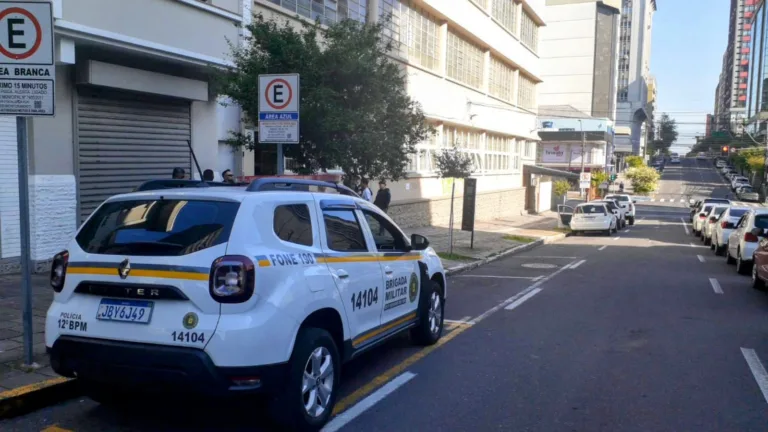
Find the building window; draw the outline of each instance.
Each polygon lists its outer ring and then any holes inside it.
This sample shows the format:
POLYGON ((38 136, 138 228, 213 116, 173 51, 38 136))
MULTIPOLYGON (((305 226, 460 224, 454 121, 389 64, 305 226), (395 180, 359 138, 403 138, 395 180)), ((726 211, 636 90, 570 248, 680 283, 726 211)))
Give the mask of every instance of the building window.
POLYGON ((517 21, 516 16, 517 6, 513 0, 493 0, 491 14, 501 25, 514 34, 517 34, 517 21))
POLYGON ((518 81, 518 106, 528 109, 535 109, 535 96, 536 84, 532 80, 521 74, 520 73, 518 81))
POLYGON ((509 171, 511 167, 511 161, 513 142, 514 138, 498 135, 486 134, 486 148, 484 158, 483 170, 492 172, 509 171))
POLYGON ((431 70, 437 69, 439 65, 439 25, 435 18, 422 9, 411 6, 408 1, 390 0, 380 0, 379 7, 379 16, 386 16, 391 14, 391 23, 385 31, 385 35, 391 38, 396 45, 395 50, 400 56, 414 63, 431 70))
POLYGON ((525 150, 524 157, 529 159, 535 157, 536 146, 536 142, 534 141, 527 141, 525 144, 525 150))
POLYGON ((483 170, 483 136, 481 132, 475 130, 446 126, 443 127, 443 148, 451 148, 455 145, 460 149, 471 156, 473 164, 473 170, 483 170))
POLYGON ((489 91, 491 95, 513 103, 514 70, 503 62, 495 57, 491 57, 489 80, 489 91))
POLYGON ((617 98, 619 102, 627 101, 628 97, 629 74, 630 60, 630 54, 632 7, 632 0, 623 0, 622 15, 620 25, 620 39, 618 77, 618 87, 617 98))
POLYGON ((450 30, 447 39, 447 47, 446 72, 447 76, 451 78, 475 88, 481 88, 483 77, 483 50, 462 38, 450 30))
POLYGON ((521 29, 521 33, 520 37, 522 42, 528 46, 532 51, 536 52, 538 48, 538 26, 528 14, 524 12, 522 18, 521 29))
POLYGON ((366 22, 366 0, 268 0, 268 1, 314 21, 317 20, 327 25, 335 23, 347 18, 362 22, 366 22))

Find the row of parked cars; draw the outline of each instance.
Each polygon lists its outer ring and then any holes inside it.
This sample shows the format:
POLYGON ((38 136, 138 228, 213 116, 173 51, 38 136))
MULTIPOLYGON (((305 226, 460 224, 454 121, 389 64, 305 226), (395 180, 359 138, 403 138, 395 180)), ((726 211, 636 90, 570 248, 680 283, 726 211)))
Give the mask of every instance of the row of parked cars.
POLYGON ((693 229, 693 234, 701 239, 702 243, 709 246, 716 256, 725 256, 727 264, 734 264, 738 274, 752 274, 754 288, 764 288, 768 279, 768 208, 752 208, 735 205, 726 199, 714 198, 703 199, 691 205, 691 221, 693 229))
POLYGON ((748 178, 740 174, 737 169, 732 166, 723 158, 715 159, 715 165, 720 173, 730 184, 731 190, 733 190, 740 201, 758 202, 760 199, 759 195, 752 187, 748 178))
POLYGON ((575 235, 588 232, 598 232, 604 235, 609 235, 628 225, 634 225, 635 219, 635 202, 628 194, 610 194, 601 199, 591 201, 577 205, 574 209, 570 224, 571 232, 575 235))

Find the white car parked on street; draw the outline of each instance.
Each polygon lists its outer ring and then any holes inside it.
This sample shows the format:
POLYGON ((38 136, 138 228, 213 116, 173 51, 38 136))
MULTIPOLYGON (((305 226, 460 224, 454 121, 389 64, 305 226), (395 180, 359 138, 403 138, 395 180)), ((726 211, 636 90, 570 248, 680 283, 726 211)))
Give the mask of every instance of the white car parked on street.
POLYGON ((753 255, 757 247, 760 240, 760 235, 756 234, 755 227, 759 232, 768 228, 768 208, 762 208, 760 209, 751 209, 741 217, 736 227, 729 236, 726 258, 729 265, 735 263, 737 272, 741 274, 750 274, 753 255))
POLYGON ((729 237, 739 220, 749 209, 744 207, 730 207, 722 213, 716 224, 712 235, 711 248, 715 254, 719 256, 724 254, 727 246, 729 237))
POLYGON ((576 206, 570 224, 571 231, 576 234, 587 232, 600 232, 605 235, 609 235, 618 230, 618 219, 617 215, 613 214, 604 203, 583 203, 576 206))
POLYGON ((595 200, 590 202, 597 203, 601 203, 605 204, 612 213, 617 216, 617 229, 623 229, 627 224, 626 214, 626 210, 617 203, 617 201, 610 199, 605 199, 601 200, 595 200))
POLYGON ((734 176, 731 180, 731 186, 732 190, 736 190, 737 187, 742 186, 750 185, 750 183, 749 179, 743 176, 734 176))
POLYGON ((635 203, 632 199, 630 195, 626 194, 610 194, 605 196, 605 199, 610 199, 618 202, 622 208, 626 210, 625 216, 627 220, 629 225, 634 225, 635 221, 635 203))
POLYGON ((712 235, 717 224, 717 221, 720 217, 729 207, 724 205, 717 206, 716 204, 710 211, 707 215, 703 226, 701 240, 706 245, 710 245, 712 237, 712 235))
POLYGON ((199 187, 192 187, 135 192, 109 198, 87 219, 67 246, 53 261, 50 282, 55 295, 46 316, 45 343, 50 353, 52 367, 60 376, 75 377, 93 400, 117 405, 138 393, 164 391, 212 397, 266 394, 273 405, 270 411, 287 429, 318 430, 331 417, 339 392, 342 363, 407 330, 418 344, 433 345, 442 336, 446 281, 442 262, 425 237, 414 234, 409 240, 387 215, 343 186, 324 182, 267 178, 254 181, 247 187, 199 187))
POLYGON ((694 235, 698 236, 702 236, 702 230, 704 227, 707 219, 707 215, 716 204, 710 203, 706 203, 698 210, 697 214, 694 215, 692 221, 692 227, 694 235))

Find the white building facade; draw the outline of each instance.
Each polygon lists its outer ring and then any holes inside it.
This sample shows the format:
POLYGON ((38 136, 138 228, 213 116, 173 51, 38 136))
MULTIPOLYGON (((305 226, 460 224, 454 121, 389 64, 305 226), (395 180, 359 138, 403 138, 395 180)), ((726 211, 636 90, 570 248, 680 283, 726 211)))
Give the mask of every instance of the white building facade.
MULTIPOLYGON (((541 83, 539 29, 545 24, 541 16, 544 0, 347 0, 311 0, 317 11, 336 12, 326 22, 347 17, 367 22, 392 14, 392 36, 400 45, 392 57, 404 65, 409 95, 420 103, 428 120, 438 131, 433 138, 416 146, 419 151, 411 158, 409 179, 389 185, 394 202, 418 203, 429 212, 441 213, 439 201, 450 194, 449 183, 436 175, 434 157, 439 150, 457 144, 473 158, 479 191, 522 197, 516 201, 523 205, 523 163, 534 164, 537 138, 536 129, 537 86, 541 83)), ((293 0, 255 0, 254 12, 278 19, 291 19, 296 15, 308 17, 293 0)))
MULTIPOLYGON (((238 42, 241 24, 250 4, 237 0, 98 0, 53 0, 55 34, 56 86, 55 117, 29 119, 31 250, 32 261, 44 263, 63 248, 81 222, 108 196, 129 191, 148 179, 170 178, 173 167, 183 167, 187 173, 196 172, 189 147, 193 148, 202 169, 220 170, 220 166, 240 163, 241 158, 219 145, 231 130, 240 130, 240 110, 236 107, 223 107, 210 90, 210 67, 227 67, 228 40, 238 42)), ((15 117, 0 118, 0 157, 4 186, 0 192, 0 272, 17 270, 20 253, 18 182, 15 117)))
POLYGON ((656 10, 656 0, 623 0, 622 5, 620 29, 618 100, 616 122, 617 126, 629 127, 631 131, 631 141, 634 155, 644 155, 646 146, 648 123, 653 121, 648 109, 648 82, 650 75, 650 68, 652 25, 653 16, 656 10))

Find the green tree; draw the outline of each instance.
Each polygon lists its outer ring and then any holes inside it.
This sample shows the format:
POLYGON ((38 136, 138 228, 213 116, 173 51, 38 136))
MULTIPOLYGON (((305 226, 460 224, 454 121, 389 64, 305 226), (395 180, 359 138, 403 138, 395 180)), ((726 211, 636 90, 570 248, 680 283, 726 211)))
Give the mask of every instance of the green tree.
POLYGON ((644 161, 642 157, 633 155, 634 156, 628 156, 625 158, 625 162, 626 162, 629 168, 635 168, 644 166, 644 161))
MULTIPOLYGON (((433 134, 419 105, 408 96, 404 74, 400 66, 388 56, 393 43, 382 34, 386 22, 363 24, 353 20, 345 20, 323 29, 319 24, 305 24, 298 30, 286 22, 282 25, 257 14, 247 28, 251 34, 240 47, 231 46, 234 67, 221 77, 219 91, 240 105, 253 126, 258 124, 258 74, 300 73, 300 105, 301 115, 299 145, 285 146, 285 156, 294 159, 300 173, 307 174, 339 167, 343 172, 347 183, 360 178, 384 178, 397 180, 405 177, 409 156, 415 152, 415 145, 433 134)), ((232 146, 253 149, 257 144, 242 134, 233 134, 229 142, 232 146)))
POLYGON ((632 185, 634 192, 638 194, 646 194, 656 190, 659 178, 660 178, 659 173, 653 168, 644 166, 629 169, 626 174, 632 185))
POLYGON ((661 116, 659 124, 660 147, 661 153, 666 153, 671 145, 677 140, 678 136, 677 125, 675 120, 671 118, 668 114, 665 113, 661 116))
POLYGON ((455 179, 460 178, 467 178, 471 176, 473 168, 473 162, 471 156, 461 150, 456 142, 451 149, 443 149, 435 156, 436 170, 439 177, 453 179, 452 184, 449 223, 449 244, 449 253, 453 254, 454 199, 455 197, 455 179))
POLYGON ((565 201, 566 195, 571 188, 571 183, 564 179, 559 179, 553 183, 553 191, 556 197, 563 197, 563 201, 565 201))
POLYGON ((604 182, 608 182, 609 178, 609 174, 603 170, 597 170, 591 171, 591 187, 599 188, 600 184, 604 182))

